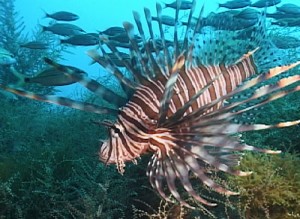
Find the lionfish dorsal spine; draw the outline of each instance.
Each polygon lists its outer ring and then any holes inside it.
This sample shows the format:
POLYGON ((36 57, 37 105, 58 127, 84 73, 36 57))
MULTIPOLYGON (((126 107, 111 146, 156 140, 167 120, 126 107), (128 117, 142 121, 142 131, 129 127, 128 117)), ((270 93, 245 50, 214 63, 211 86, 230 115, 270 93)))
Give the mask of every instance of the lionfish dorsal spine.
POLYGON ((172 64, 172 63, 169 51, 167 46, 166 45, 165 36, 163 28, 162 19, 162 8, 160 4, 158 3, 156 3, 157 16, 157 20, 159 28, 160 38, 162 43, 163 51, 163 57, 159 56, 163 59, 163 65, 165 70, 165 74, 169 76, 170 72, 170 68, 172 64))
POLYGON ((178 33, 179 19, 178 21, 179 15, 179 9, 181 5, 181 0, 178 0, 176 3, 175 19, 174 32, 174 41, 173 45, 174 49, 174 60, 176 60, 179 55, 179 46, 178 37, 178 33))
MULTIPOLYGON (((105 54, 105 60, 102 59, 102 58, 96 50, 89 50, 86 52, 89 57, 90 57, 96 62, 102 66, 110 73, 116 77, 120 83, 122 87, 126 93, 130 93, 134 90, 137 85, 135 82, 130 80, 125 77, 122 73, 109 59, 105 51, 104 52, 103 54, 105 54)), ((102 45, 99 45, 99 49, 100 47, 103 51, 102 45)))
POLYGON ((144 60, 135 37, 133 24, 132 24, 128 22, 123 22, 124 29, 126 30, 128 37, 132 47, 131 51, 133 54, 133 59, 135 60, 136 64, 141 72, 141 74, 146 80, 150 80, 150 76, 151 74, 148 66, 145 62, 145 60, 144 60))
POLYGON ((185 58, 183 54, 177 58, 177 59, 174 65, 171 70, 171 74, 165 85, 165 88, 160 101, 160 106, 158 118, 158 125, 160 125, 164 122, 166 121, 167 114, 169 109, 169 105, 171 101, 171 99, 173 95, 174 88, 176 84, 178 76, 182 69, 184 69, 185 58))
MULTIPOLYGON (((183 41, 182 48, 188 48, 188 39, 190 31, 192 31, 191 23, 195 9, 196 5, 196 0, 193 0, 192 2, 192 6, 189 13, 188 21, 186 26, 186 30, 183 41)), ((188 62, 187 65, 187 66, 191 66, 190 65, 191 62, 188 62)))
POLYGON ((141 64, 146 66, 148 75, 147 76, 148 79, 158 77, 156 76, 162 75, 161 70, 151 51, 150 52, 149 44, 153 42, 149 42, 147 43, 145 35, 142 24, 140 18, 140 14, 139 16, 138 12, 135 11, 133 12, 135 21, 138 28, 138 30, 142 39, 143 47, 145 50, 145 56, 141 58, 143 62, 141 64), (149 64, 146 63, 149 62, 149 64), (145 61, 143 60, 146 59, 145 61))

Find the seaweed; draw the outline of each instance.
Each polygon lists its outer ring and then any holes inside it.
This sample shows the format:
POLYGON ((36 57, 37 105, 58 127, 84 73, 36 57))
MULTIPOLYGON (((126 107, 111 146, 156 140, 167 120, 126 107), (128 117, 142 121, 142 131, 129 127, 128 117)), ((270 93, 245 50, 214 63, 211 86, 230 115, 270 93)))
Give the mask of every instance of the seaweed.
POLYGON ((283 218, 287 219, 292 218, 296 215, 300 216, 300 203, 299 199, 300 195, 300 159, 299 154, 293 153, 286 153, 279 155, 269 156, 262 154, 247 153, 244 157, 239 168, 245 171, 253 171, 252 175, 245 177, 235 177, 229 176, 228 178, 230 182, 234 184, 239 188, 240 192, 239 201, 240 199, 241 212, 242 218, 250 219, 269 218, 276 219, 283 218))

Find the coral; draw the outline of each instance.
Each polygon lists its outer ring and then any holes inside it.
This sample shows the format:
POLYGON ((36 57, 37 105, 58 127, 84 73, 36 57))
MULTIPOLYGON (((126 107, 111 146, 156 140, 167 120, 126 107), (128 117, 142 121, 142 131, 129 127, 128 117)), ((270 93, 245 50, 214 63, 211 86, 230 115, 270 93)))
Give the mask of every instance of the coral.
POLYGON ((239 168, 245 171, 249 171, 254 170, 252 175, 245 177, 236 177, 230 176, 228 177, 229 181, 237 186, 240 191, 240 208, 242 218, 251 219, 269 218, 276 219, 282 219, 295 218, 291 215, 300 215, 300 158, 298 154, 292 153, 286 153, 279 155, 273 155, 273 156, 261 154, 247 153, 244 157, 239 168))

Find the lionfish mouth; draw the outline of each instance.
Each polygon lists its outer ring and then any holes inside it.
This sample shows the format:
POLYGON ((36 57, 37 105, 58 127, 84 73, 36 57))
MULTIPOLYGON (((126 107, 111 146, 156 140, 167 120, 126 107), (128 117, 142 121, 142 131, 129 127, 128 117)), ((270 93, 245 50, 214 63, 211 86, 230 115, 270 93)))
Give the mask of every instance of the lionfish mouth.
POLYGON ((261 149, 241 142, 235 133, 274 128, 286 127, 299 124, 300 120, 283 122, 271 125, 244 122, 243 117, 251 110, 300 90, 300 85, 287 90, 288 86, 300 81, 300 75, 289 76, 281 74, 300 64, 300 61, 290 64, 282 63, 274 51, 268 51, 266 32, 264 11, 258 16, 257 23, 247 31, 252 30, 252 34, 244 40, 235 40, 241 36, 240 32, 207 29, 203 34, 203 6, 195 24, 193 17, 196 0, 190 6, 188 19, 184 27, 179 20, 181 1, 177 0, 176 4, 173 40, 168 41, 165 36, 161 4, 156 4, 157 18, 153 21, 150 10, 145 7, 144 11, 149 35, 145 33, 139 13, 133 12, 139 35, 134 34, 134 25, 128 22, 123 22, 124 30, 128 38, 126 46, 131 56, 130 60, 117 48, 125 45, 111 41, 109 37, 101 37, 99 46, 102 56, 95 50, 88 51, 89 56, 117 78, 127 96, 122 96, 87 76, 72 74, 72 70, 50 60, 46 60, 50 65, 63 70, 69 76, 100 97, 116 106, 115 109, 63 98, 36 94, 0 85, 5 90, 30 98, 101 114, 114 114, 117 118, 117 123, 107 125, 109 129, 109 139, 102 145, 99 155, 101 161, 108 164, 116 164, 119 172, 124 173, 125 162, 134 161, 146 152, 153 153, 147 168, 147 175, 153 188, 167 201, 172 201, 165 192, 165 186, 180 204, 193 208, 179 194, 175 181, 179 180, 187 193, 200 203, 211 206, 217 205, 199 196, 190 181, 190 174, 194 175, 205 185, 224 195, 234 195, 238 194, 223 187, 210 178, 206 170, 207 166, 212 167, 216 170, 239 176, 246 176, 252 173, 235 170, 233 167, 239 164, 240 151, 258 151, 264 153, 275 154, 281 152, 265 149, 261 149), (158 24, 160 38, 154 37, 153 22, 158 24), (278 66, 270 66, 270 60, 278 61, 278 66), (133 80, 125 76, 122 69, 132 76, 133 80), (108 53, 108 48, 114 55, 113 60, 108 53), (270 84, 273 79, 280 78, 275 84, 270 84), (262 73, 257 69, 268 69, 262 73))

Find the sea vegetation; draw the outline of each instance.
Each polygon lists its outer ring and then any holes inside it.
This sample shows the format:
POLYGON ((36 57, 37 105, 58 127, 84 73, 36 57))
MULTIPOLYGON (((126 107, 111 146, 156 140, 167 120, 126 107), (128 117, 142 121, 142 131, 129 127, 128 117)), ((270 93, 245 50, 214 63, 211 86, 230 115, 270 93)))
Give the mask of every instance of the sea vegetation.
MULTIPOLYGON (((39 218, 43 219, 54 218, 88 218, 92 219, 131 218, 171 219, 188 218, 200 219, 205 218, 232 219, 243 218, 247 219, 278 218, 300 218, 300 201, 300 179, 299 136, 295 135, 299 130, 299 126, 285 129, 279 129, 248 133, 241 136, 246 143, 261 147, 277 149, 291 152, 278 155, 263 155, 255 153, 246 153, 242 160, 240 168, 245 171, 254 171, 249 177, 235 177, 217 173, 212 170, 207 169, 211 177, 222 185, 234 191, 240 191, 240 196, 227 197, 216 193, 202 186, 197 179, 191 178, 192 182, 201 196, 217 203, 218 207, 206 207, 190 200, 195 210, 184 208, 176 203, 167 203, 151 190, 145 174, 148 156, 144 156, 137 166, 132 164, 127 167, 124 177, 117 173, 114 166, 107 167, 98 161, 98 151, 102 140, 106 138, 106 130, 95 123, 104 119, 100 116, 45 104, 20 98, 18 100, 1 98, 0 123, 0 219, 31 218, 39 218)), ((0 17, 0 33, 2 37, 0 41, 0 46, 15 54, 17 61, 16 70, 24 74, 30 75, 42 69, 45 65, 42 58, 46 56, 58 61, 65 48, 61 47, 54 47, 44 51, 28 50, 19 48, 19 43, 37 39, 51 43, 54 38, 49 34, 41 34, 38 27, 34 27, 32 34, 24 34, 25 27, 22 19, 15 10, 14 0, 0 1, 0 11, 6 15, 0 17)), ((298 94, 292 94, 287 97, 261 108, 256 115, 258 121, 271 124, 275 122, 299 118, 300 99, 298 94)), ((7 67, 0 67, 0 79, 6 83, 14 83, 16 80, 7 67)), ((55 93, 52 87, 26 86, 26 89, 46 94, 55 93)), ((85 100, 90 98, 88 94, 83 93, 78 99, 85 100)))
POLYGON ((266 218, 279 219, 284 218, 286 219, 299 218, 300 214, 300 159, 299 154, 286 152, 281 155, 267 156, 263 154, 259 154, 247 153, 244 157, 239 168, 248 171, 252 170, 253 174, 246 177, 229 177, 229 182, 235 184, 240 191, 239 202, 241 214, 245 218, 253 219, 266 218))

